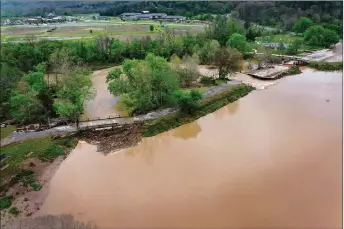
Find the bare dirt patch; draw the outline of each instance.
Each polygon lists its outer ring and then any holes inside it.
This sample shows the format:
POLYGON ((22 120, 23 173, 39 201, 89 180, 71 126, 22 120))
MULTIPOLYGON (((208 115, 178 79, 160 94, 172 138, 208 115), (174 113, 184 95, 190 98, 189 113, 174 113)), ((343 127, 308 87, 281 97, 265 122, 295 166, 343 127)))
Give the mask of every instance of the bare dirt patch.
POLYGON ((119 128, 112 130, 90 131, 80 132, 77 137, 81 140, 87 142, 91 144, 97 145, 97 150, 102 152, 106 154, 119 150, 137 145, 141 140, 142 136, 141 135, 141 128, 142 124, 128 124, 130 125, 125 125, 121 128, 119 128))
POLYGON ((15 199, 12 204, 12 206, 16 206, 20 213, 17 217, 14 216, 8 212, 8 210, 1 210, 1 228, 20 228, 19 226, 23 223, 25 223, 21 226, 25 226, 26 220, 31 218, 34 213, 39 210, 43 203, 49 192, 50 181, 53 176, 57 170, 59 166, 64 159, 62 156, 55 159, 53 163, 46 162, 42 162, 36 158, 31 158, 23 163, 23 168, 32 170, 37 178, 37 181, 42 185, 42 189, 39 191, 34 191, 29 188, 21 186, 19 183, 10 188, 8 192, 9 195, 13 195, 15 199))

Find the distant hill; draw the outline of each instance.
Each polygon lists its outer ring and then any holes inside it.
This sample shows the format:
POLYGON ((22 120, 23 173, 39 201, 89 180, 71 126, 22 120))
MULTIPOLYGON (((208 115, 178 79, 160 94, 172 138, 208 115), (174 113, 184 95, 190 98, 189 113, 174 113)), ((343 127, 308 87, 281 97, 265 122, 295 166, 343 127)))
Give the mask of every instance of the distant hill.
POLYGON ((20 1, 16 2, 12 1, 1 1, 1 17, 26 16, 42 16, 46 12, 54 12, 59 15, 81 13, 79 14, 86 13, 98 13, 106 10, 109 8, 116 6, 119 2, 95 2, 95 3, 79 1, 49 1, 51 2, 43 1, 20 1))

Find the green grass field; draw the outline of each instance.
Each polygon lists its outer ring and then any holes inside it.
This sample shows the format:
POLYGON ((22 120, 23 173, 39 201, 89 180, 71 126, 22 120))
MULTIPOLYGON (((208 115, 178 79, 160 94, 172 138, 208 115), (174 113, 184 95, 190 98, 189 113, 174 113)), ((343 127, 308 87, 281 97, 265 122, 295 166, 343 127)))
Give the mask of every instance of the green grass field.
POLYGON ((2 181, 8 179, 19 172, 21 168, 22 163, 29 158, 38 158, 44 161, 50 161, 54 160, 58 156, 64 155, 65 149, 70 147, 74 147, 76 142, 71 138, 62 138, 57 140, 53 140, 49 137, 45 137, 36 139, 28 140, 21 143, 15 143, 5 146, 1 147, 0 154, 9 156, 4 163, 9 166, 1 171, 2 177, 2 181))
POLYGON ((11 125, 8 126, 4 128, 0 128, 1 134, 0 132, 1 139, 5 138, 6 137, 12 133, 12 132, 16 130, 16 127, 11 125))
POLYGON ((286 43, 291 43, 295 41, 296 40, 303 40, 303 38, 299 36, 287 34, 280 34, 276 35, 261 37, 257 37, 256 40, 262 43, 267 43, 271 42, 273 43, 277 43, 281 41, 285 42, 286 43))
POLYGON ((78 22, 81 26, 68 26, 58 27, 53 31, 49 32, 47 31, 55 26, 23 27, 11 26, 1 27, 1 38, 2 42, 26 40, 24 39, 28 36, 34 36, 40 39, 54 39, 58 40, 67 39, 90 39, 98 36, 104 34, 111 36, 120 36, 121 40, 133 39, 145 36, 155 35, 164 33, 166 29, 173 29, 177 35, 186 33, 195 34, 204 31, 204 27, 199 24, 161 23, 154 21, 122 21, 118 19, 114 19, 106 22, 92 20, 85 22, 78 22), (150 25, 154 25, 154 31, 150 31, 150 25))

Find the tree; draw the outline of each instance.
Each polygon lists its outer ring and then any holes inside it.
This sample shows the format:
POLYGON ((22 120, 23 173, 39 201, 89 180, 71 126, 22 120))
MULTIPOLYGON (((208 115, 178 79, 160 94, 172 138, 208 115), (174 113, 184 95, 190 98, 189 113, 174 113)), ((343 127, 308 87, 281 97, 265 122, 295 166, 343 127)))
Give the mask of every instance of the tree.
POLYGON ((150 31, 153 32, 154 30, 154 25, 150 25, 150 31))
POLYGON ((233 18, 238 19, 239 17, 239 13, 237 11, 233 10, 232 9, 231 13, 230 13, 233 18))
POLYGON ((250 48, 245 36, 237 33, 233 33, 230 38, 227 42, 227 46, 231 47, 236 49, 242 53, 250 51, 250 48))
POLYGON ((241 70, 241 66, 242 56, 240 52, 233 48, 220 48, 216 51, 215 55, 215 59, 214 64, 218 67, 219 77, 220 79, 224 79, 229 74, 233 73, 233 72, 241 70))
POLYGON ((206 27, 206 36, 210 39, 214 39, 218 41, 222 46, 226 45, 226 43, 232 34, 236 33, 240 34, 244 34, 246 32, 245 31, 244 27, 232 19, 227 18, 223 16, 217 16, 215 20, 207 29, 206 27))
POLYGON ((10 114, 10 104, 11 92, 15 85, 20 79, 22 74, 21 73, 17 67, 6 61, 6 62, 1 59, 0 76, 0 117, 1 119, 8 118, 9 118, 10 114))
POLYGON ((194 81, 195 82, 198 79, 199 75, 198 68, 197 70, 198 62, 197 56, 193 56, 185 55, 182 60, 181 63, 182 67, 176 69, 179 75, 180 81, 180 86, 186 88, 186 87, 190 87, 194 81))
POLYGON ((211 64, 214 62, 215 58, 215 52, 220 48, 220 44, 219 43, 217 40, 211 40, 207 42, 206 42, 204 46, 200 49, 199 54, 199 58, 201 62, 201 63, 206 64, 211 64))
POLYGON ((58 84, 58 74, 60 74, 63 76, 68 75, 71 70, 73 65, 75 64, 72 58, 73 57, 72 53, 70 49, 66 47, 64 47, 61 49, 55 50, 51 55, 49 59, 49 64, 52 70, 55 74, 55 83, 58 84))
POLYGON ((299 33, 304 33, 309 27, 313 25, 313 21, 309 18, 305 17, 301 17, 300 19, 296 21, 292 29, 294 32, 299 33))
POLYGON ((291 55, 296 55, 302 44, 302 41, 298 39, 297 39, 293 42, 291 42, 293 43, 289 45, 286 50, 286 54, 291 55))
POLYGON ((128 113, 133 114, 146 112, 157 108, 167 104, 172 92, 179 88, 179 81, 178 74, 174 71, 166 60, 161 57, 155 56, 152 54, 148 54, 144 60, 132 60, 128 59, 123 62, 123 71, 127 77, 120 78, 118 74, 109 81, 108 90, 115 95, 121 95, 121 103, 128 108, 128 113))
POLYGON ((24 124, 29 123, 35 121, 44 122, 45 118, 46 110, 41 102, 38 98, 38 92, 29 86, 29 83, 25 81, 20 81, 17 86, 12 92, 10 101, 11 107, 11 115, 15 120, 24 124))
POLYGON ((81 114, 83 114, 84 108, 84 103, 87 99, 91 99, 95 95, 92 89, 92 82, 90 78, 90 71, 86 69, 82 68, 78 68, 71 71, 63 81, 61 86, 57 93, 57 98, 54 102, 54 108, 57 114, 63 117, 67 117, 72 120, 78 124, 78 121, 81 114))
POLYGON ((199 103, 202 98, 202 93, 199 91, 194 89, 189 92, 185 92, 178 90, 174 92, 172 96, 174 101, 179 107, 183 113, 190 114, 191 114, 198 108, 200 104, 199 103))
POLYGON ((338 42, 340 38, 338 34, 332 30, 326 29, 319 25, 315 25, 310 27, 305 31, 304 36, 304 41, 309 45, 315 47, 327 47, 327 48, 334 44, 338 42))
POLYGON ((255 38, 258 37, 262 36, 262 29, 259 27, 255 26, 251 26, 251 28, 250 26, 246 33, 246 36, 247 40, 251 41, 255 41, 255 38))

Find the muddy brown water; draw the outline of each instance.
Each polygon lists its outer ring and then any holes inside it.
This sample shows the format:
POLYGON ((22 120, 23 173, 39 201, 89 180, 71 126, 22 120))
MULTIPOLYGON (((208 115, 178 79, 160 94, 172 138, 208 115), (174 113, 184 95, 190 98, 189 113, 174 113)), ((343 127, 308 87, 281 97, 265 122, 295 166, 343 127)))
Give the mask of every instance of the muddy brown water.
POLYGON ((109 72, 116 67, 111 68, 95 71, 92 75, 92 81, 95 92, 95 97, 85 103, 85 114, 83 118, 95 119, 100 118, 107 118, 110 116, 115 116, 120 115, 120 112, 116 110, 115 106, 119 100, 119 97, 113 96, 107 88, 109 83, 106 83, 106 78, 109 72))
POLYGON ((96 152, 96 146, 80 142, 76 148, 62 164, 51 181, 50 192, 37 216, 47 214, 71 214, 81 221, 93 221, 101 228, 308 228, 340 228, 342 212, 341 210, 342 122, 342 74, 318 72, 305 69, 303 74, 284 78, 280 82, 266 90, 255 91, 240 100, 194 122, 156 136, 144 139, 137 147, 106 155, 96 152))

